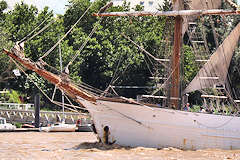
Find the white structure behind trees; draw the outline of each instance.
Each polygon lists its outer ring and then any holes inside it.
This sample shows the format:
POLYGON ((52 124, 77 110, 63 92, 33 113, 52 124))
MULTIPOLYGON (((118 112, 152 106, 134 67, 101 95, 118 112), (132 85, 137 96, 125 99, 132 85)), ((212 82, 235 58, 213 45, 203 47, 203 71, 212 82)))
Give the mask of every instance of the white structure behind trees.
POLYGON ((136 5, 140 5, 144 6, 144 10, 147 11, 156 11, 159 7, 159 5, 162 5, 164 1, 164 0, 112 0, 114 6, 119 6, 117 5, 121 6, 124 2, 125 1, 128 3, 130 3, 130 8, 132 8, 130 9, 135 8, 136 5))

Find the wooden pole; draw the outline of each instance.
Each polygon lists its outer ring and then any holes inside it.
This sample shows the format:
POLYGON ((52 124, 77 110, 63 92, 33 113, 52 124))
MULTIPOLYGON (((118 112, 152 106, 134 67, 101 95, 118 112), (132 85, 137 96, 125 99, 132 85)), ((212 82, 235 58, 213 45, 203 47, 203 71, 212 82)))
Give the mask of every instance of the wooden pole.
POLYGON ((179 99, 178 99, 180 95, 180 55, 181 51, 182 35, 182 28, 183 20, 181 16, 177 16, 175 19, 175 23, 174 38, 174 45, 172 57, 172 63, 171 68, 173 73, 172 75, 170 88, 170 97, 175 97, 172 99, 170 98, 170 105, 176 109, 180 108, 179 103, 179 99))
POLYGON ((34 98, 34 102, 35 112, 35 119, 34 124, 35 128, 39 128, 40 120, 40 97, 39 93, 37 93, 34 98))

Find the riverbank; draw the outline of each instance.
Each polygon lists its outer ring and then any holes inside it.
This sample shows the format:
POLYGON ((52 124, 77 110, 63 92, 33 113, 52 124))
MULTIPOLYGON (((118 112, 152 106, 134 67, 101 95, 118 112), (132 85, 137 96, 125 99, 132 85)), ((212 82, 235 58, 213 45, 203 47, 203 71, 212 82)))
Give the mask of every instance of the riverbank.
POLYGON ((183 151, 178 149, 172 148, 167 148, 161 149, 137 147, 137 148, 122 147, 117 145, 114 145, 110 147, 97 143, 97 139, 95 135, 91 132, 69 132, 54 133, 32 132, 5 132, 0 134, 0 160, 13 160, 17 159, 24 160, 29 159, 40 160, 44 160, 48 159, 55 160, 61 159, 62 160, 94 160, 129 160, 133 159, 160 160, 224 160, 240 160, 240 150, 224 150, 212 149, 192 151, 183 151))

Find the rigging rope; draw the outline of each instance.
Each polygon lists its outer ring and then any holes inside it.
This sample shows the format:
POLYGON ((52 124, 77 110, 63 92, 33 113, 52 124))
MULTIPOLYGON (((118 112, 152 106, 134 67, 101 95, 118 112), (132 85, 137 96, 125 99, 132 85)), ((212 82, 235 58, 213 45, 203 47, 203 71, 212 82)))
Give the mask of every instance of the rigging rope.
POLYGON ((155 57, 147 51, 141 46, 140 46, 136 43, 123 33, 121 35, 125 38, 127 39, 135 45, 141 50, 149 56, 155 60, 159 63, 163 65, 163 66, 167 68, 169 67, 160 61, 158 60, 161 60, 155 57))
MULTIPOLYGON (((71 60, 64 69, 64 72, 68 74, 69 74, 68 68, 73 62, 81 52, 88 42, 92 36, 95 32, 98 26, 99 23, 100 25, 102 18, 102 16, 100 19, 94 27, 91 32, 88 36, 86 40, 79 49, 79 52, 75 54, 71 60)), ((42 60, 42 58, 46 57, 61 41, 63 39, 68 35, 81 19, 84 16, 94 3, 91 3, 91 4, 81 17, 79 19, 71 28, 56 44, 41 57, 40 56, 39 60, 42 60)), ((104 12, 107 8, 111 7, 113 3, 111 2, 109 3, 100 9, 98 13, 104 12)))
POLYGON ((148 63, 145 57, 144 60, 149 71, 154 78, 154 73, 152 72, 148 63))
POLYGON ((52 102, 54 99, 55 95, 57 87, 58 86, 55 86, 54 91, 52 97, 52 102))
POLYGON ((54 20, 53 20, 45 26, 39 31, 31 37, 30 38, 26 40, 26 42, 29 41, 41 33, 46 29, 52 24, 54 24, 52 23, 56 21, 54 20))
MULTIPOLYGON (((39 61, 41 61, 46 65, 55 71, 57 71, 58 73, 62 73, 56 69, 57 68, 51 66, 43 61, 42 58, 46 57, 64 38, 70 33, 77 24, 88 11, 92 6, 95 3, 91 3, 91 4, 84 13, 78 20, 64 36, 49 50, 41 57, 40 56, 39 61)), ((100 19, 94 27, 89 35, 87 39, 80 48, 79 50, 81 53, 81 51, 85 46, 90 39, 93 34, 96 30, 102 19, 102 16, 100 19)), ((102 93, 103 91, 100 90, 88 85, 80 85, 81 88, 86 88, 84 89, 90 90, 96 92, 102 93)), ((109 3, 100 9, 98 13, 104 12, 107 8, 111 7, 113 3, 111 2, 109 3)), ((29 39, 27 40, 30 40, 43 31, 49 26, 53 23, 53 21, 50 23, 29 39)), ((65 69, 69 67, 68 66, 72 64, 72 63, 76 58, 78 56, 78 52, 71 60, 65 68, 65 69)), ((52 102, 52 101, 49 97, 48 98, 46 94, 45 96, 52 102)), ((46 21, 45 19, 45 21, 41 23, 38 27, 46 21)), ((52 97, 53 99, 55 93, 54 93, 52 97)), ((35 30, 30 33, 32 33, 36 30, 35 28, 35 30)))
POLYGON ((31 37, 30 38, 26 40, 26 42, 32 39, 36 36, 38 35, 42 32, 52 24, 56 21, 54 20, 52 20, 49 24, 45 26, 39 31, 31 37))
POLYGON ((77 21, 68 31, 60 40, 59 38, 59 41, 50 49, 41 57, 39 58, 42 59, 48 55, 51 51, 55 49, 58 44, 68 35, 79 22, 85 15, 92 6, 94 3, 90 3, 92 4, 87 8, 83 14, 77 21))
MULTIPOLYGON (((26 76, 42 93, 50 102, 59 106, 62 107, 61 103, 51 100, 50 96, 49 98, 48 95, 37 85, 39 84, 36 84, 32 78, 21 68, 23 67, 20 67, 16 61, 11 58, 10 58, 16 65, 26 76)), ((65 107, 68 109, 75 112, 80 113, 79 111, 69 108, 70 106, 71 107, 78 108, 83 110, 87 110, 87 109, 82 107, 66 104, 65 105, 69 106, 69 107, 65 107)))
MULTIPOLYGON (((161 64, 165 66, 167 68, 168 68, 165 64, 161 63, 162 62, 158 60, 161 60, 155 57, 144 49, 144 48, 140 46, 134 42, 128 37, 123 33, 121 35, 123 36, 139 48, 144 52, 146 53, 146 56, 152 64, 153 64, 153 63, 149 57, 150 57, 157 61, 161 64)), ((154 74, 152 73, 148 64, 145 58, 144 59, 151 74, 152 75, 154 74)), ((108 86, 106 90, 108 90, 108 89, 113 87, 109 86, 108 86)))
POLYGON ((159 90, 163 88, 170 79, 172 75, 175 71, 177 69, 178 65, 180 62, 179 60, 177 64, 170 74, 166 80, 167 81, 163 81, 165 82, 160 86, 162 87, 160 87, 155 91, 150 95, 152 95, 156 94, 159 90))
POLYGON ((228 91, 228 89, 227 91, 225 87, 224 89, 227 94, 227 95, 230 99, 230 100, 235 108, 239 111, 240 111, 239 105, 235 102, 231 95, 228 91))
POLYGON ((117 72, 119 68, 122 57, 122 54, 120 54, 119 62, 118 62, 116 71, 115 72, 111 80, 109 85, 112 85, 112 83, 117 74, 117 72))
POLYGON ((117 72, 119 68, 120 63, 122 58, 122 54, 120 54, 120 57, 117 65, 117 69, 116 69, 110 82, 108 86, 101 95, 102 96, 106 94, 108 92, 109 88, 113 89, 111 87, 112 83, 115 78, 117 74, 117 72))
POLYGON ((76 108, 70 100, 67 95, 64 94, 64 96, 69 102, 73 107, 76 111, 77 109, 76 108))
MULTIPOLYGON (((122 75, 125 73, 130 65, 130 64, 129 62, 125 69, 122 73, 122 75)), ((120 74, 118 77, 119 78, 117 78, 111 83, 113 84, 120 78, 120 74)))
POLYGON ((88 36, 86 40, 81 46, 78 50, 79 50, 79 52, 75 54, 71 60, 70 61, 65 68, 65 69, 69 67, 81 52, 84 48, 92 36, 95 32, 98 26, 99 23, 100 25, 102 18, 102 16, 100 19, 94 27, 91 32, 88 36))
MULTIPOLYGON (((29 39, 26 40, 26 38, 27 38, 31 35, 38 29, 39 29, 40 26, 46 22, 51 15, 50 13, 47 18, 43 21, 32 31, 26 36, 21 40, 20 39, 20 43, 27 41, 29 41, 29 39)), ((34 35, 31 39, 34 37, 35 37, 34 35)))
MULTIPOLYGON (((112 91, 113 89, 114 94, 117 94, 115 95, 119 96, 116 92, 112 87, 112 85, 111 84, 114 84, 121 76, 120 74, 116 79, 111 82, 113 83, 109 84, 105 91, 101 94, 101 97, 105 95, 111 87, 112 91)), ((124 74, 130 65, 130 63, 128 63, 128 64, 122 73, 122 75, 124 74)))

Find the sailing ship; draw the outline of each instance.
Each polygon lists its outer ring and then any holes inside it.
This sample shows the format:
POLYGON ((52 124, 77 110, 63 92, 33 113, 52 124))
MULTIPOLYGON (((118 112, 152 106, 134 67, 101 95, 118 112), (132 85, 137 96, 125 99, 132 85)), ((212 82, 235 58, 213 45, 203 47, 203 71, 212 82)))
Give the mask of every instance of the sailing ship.
MULTIPOLYGON (((172 67, 171 80, 172 87, 170 90, 169 102, 173 108, 161 108, 155 104, 144 103, 123 97, 109 97, 101 95, 95 95, 83 88, 78 87, 67 78, 65 73, 58 75, 52 73, 44 69, 42 61, 36 63, 25 57, 21 54, 22 50, 15 47, 15 49, 10 51, 4 49, 3 52, 26 68, 35 72, 56 86, 75 101, 86 108, 89 112, 93 120, 94 126, 94 130, 101 142, 108 144, 117 144, 125 146, 133 146, 155 147, 159 148, 166 147, 173 147, 185 149, 199 149, 210 148, 233 149, 240 149, 240 117, 232 115, 218 115, 214 114, 190 112, 178 110, 181 105, 183 95, 196 90, 213 87, 213 85, 225 83, 228 69, 235 48, 239 41, 240 33, 240 23, 235 27, 202 68, 193 80, 181 94, 179 85, 180 81, 179 75, 180 69, 180 53, 183 34, 186 30, 185 24, 186 16, 213 15, 239 15, 240 12, 235 10, 225 10, 217 9, 221 3, 220 0, 203 7, 203 9, 198 9, 200 1, 193 1, 189 10, 183 10, 182 0, 173 0, 173 11, 143 12, 145 11, 133 12, 125 12, 97 13, 96 16, 142 16, 146 15, 163 16, 168 16, 175 17, 175 24, 173 53, 171 63, 172 67)), ((104 10, 108 7, 104 7, 104 10)))

